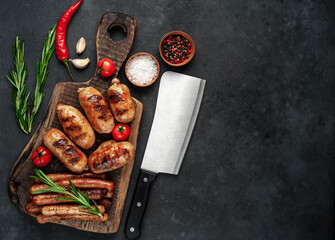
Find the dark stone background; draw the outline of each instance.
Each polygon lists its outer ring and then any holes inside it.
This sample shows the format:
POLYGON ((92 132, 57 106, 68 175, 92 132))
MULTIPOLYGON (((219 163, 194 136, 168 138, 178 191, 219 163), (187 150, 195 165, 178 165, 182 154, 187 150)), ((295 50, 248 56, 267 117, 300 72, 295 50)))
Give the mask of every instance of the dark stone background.
MULTIPOLYGON (((130 54, 143 51, 153 54, 161 63, 161 73, 171 70, 206 79, 207 84, 198 121, 180 172, 179 176, 160 174, 152 187, 149 203, 142 225, 142 239, 190 239, 194 240, 241 239, 333 239, 334 149, 334 15, 334 1, 277 1, 271 0, 247 1, 243 0, 201 1, 101 1, 85 0, 69 25, 67 42, 71 56, 75 58, 75 44, 82 35, 87 39, 87 49, 81 56, 91 58, 90 66, 84 71, 72 69, 75 79, 86 82, 93 74, 96 62, 95 39, 98 22, 104 13, 114 11, 126 13, 138 20, 134 45, 130 54), (186 67, 176 68, 167 66, 159 57, 158 45, 162 36, 171 30, 183 30, 192 36, 196 45, 196 56, 186 67)), ((34 86, 34 73, 35 61, 40 55, 46 33, 74 1, 1 1, 0 10, 0 111, 1 130, 0 135, 1 157, 0 192, 0 239, 124 239, 124 226, 150 129, 154 113, 159 81, 150 87, 142 89, 133 86, 126 80, 123 67, 119 76, 130 88, 133 95, 145 105, 138 143, 138 149, 129 191, 119 232, 112 235, 90 233, 54 224, 39 225, 33 218, 20 211, 10 200, 7 193, 7 181, 11 168, 32 135, 25 135, 16 124, 11 102, 11 86, 5 77, 12 65, 13 57, 12 45, 16 35, 26 40, 26 62, 29 73, 28 83, 31 90, 34 86)), ((43 115, 55 84, 60 81, 69 81, 65 67, 53 55, 45 88, 46 95, 35 125, 34 131, 43 115)))

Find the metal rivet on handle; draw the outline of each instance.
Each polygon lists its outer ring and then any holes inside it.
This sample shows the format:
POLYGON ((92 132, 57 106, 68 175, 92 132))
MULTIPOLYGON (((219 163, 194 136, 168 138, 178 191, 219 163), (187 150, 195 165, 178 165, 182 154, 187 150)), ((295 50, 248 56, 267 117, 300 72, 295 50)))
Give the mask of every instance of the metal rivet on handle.
POLYGON ((137 207, 141 207, 141 202, 137 202, 137 207))
POLYGON ((146 176, 144 179, 143 177, 143 182, 147 182, 148 180, 148 178, 146 176))
POLYGON ((135 231, 134 227, 131 227, 130 230, 130 232, 134 232, 135 231))

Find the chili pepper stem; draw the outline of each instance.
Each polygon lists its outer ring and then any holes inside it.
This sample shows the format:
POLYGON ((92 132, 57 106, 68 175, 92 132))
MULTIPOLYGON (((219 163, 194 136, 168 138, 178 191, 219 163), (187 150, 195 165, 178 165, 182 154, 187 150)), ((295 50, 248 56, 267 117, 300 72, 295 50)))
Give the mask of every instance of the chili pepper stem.
POLYGON ((61 61, 66 65, 66 66, 68 70, 70 76, 72 80, 72 81, 76 82, 75 81, 70 70, 68 63, 68 59, 65 59, 61 61))

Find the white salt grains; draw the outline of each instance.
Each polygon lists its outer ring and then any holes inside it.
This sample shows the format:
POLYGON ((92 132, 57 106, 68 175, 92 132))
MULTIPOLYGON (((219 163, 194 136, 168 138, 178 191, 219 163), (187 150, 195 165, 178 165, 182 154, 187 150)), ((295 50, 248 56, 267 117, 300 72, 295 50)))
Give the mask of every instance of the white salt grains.
POLYGON ((126 73, 129 79, 130 80, 135 83, 139 85, 144 85, 149 83, 156 77, 158 70, 157 65, 155 61, 151 56, 145 55, 137 55, 127 63, 126 73))

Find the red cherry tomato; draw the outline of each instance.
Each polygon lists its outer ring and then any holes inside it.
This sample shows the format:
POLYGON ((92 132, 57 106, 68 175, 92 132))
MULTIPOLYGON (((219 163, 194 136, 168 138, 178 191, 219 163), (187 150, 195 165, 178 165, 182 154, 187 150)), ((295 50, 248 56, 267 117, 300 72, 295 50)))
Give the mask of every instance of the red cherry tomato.
POLYGON ((38 167, 43 167, 47 165, 51 160, 51 158, 52 156, 50 151, 45 147, 39 147, 33 152, 32 156, 33 164, 38 167))
POLYGON ((123 141, 127 139, 130 135, 131 130, 130 129, 129 125, 121 123, 120 123, 116 125, 113 130, 112 133, 113 138, 117 141, 123 141))
POLYGON ((107 58, 104 58, 100 60, 97 65, 98 72, 97 73, 104 77, 108 77, 112 75, 113 74, 115 70, 115 66, 112 60, 111 60, 107 58))

